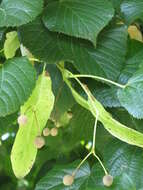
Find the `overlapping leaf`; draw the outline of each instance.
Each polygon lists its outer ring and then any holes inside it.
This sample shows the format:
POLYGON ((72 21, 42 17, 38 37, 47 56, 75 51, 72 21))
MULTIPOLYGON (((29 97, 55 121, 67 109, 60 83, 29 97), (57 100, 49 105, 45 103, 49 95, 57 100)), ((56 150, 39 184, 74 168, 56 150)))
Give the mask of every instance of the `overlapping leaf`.
POLYGON ((25 24, 31 21, 41 13, 43 4, 43 0, 19 0, 2 0, 2 2, 0 4, 0 27, 7 26, 5 27, 12 26, 19 26, 23 24, 25 24))
POLYGON ((36 77, 35 71, 33 67, 30 63, 28 59, 25 57, 19 57, 21 58, 16 58, 10 59, 7 61, 5 63, 0 69, 0 116, 4 116, 8 115, 17 111, 23 103, 27 100, 33 89, 35 85, 36 77))
POLYGON ((97 43, 97 48, 95 49, 91 44, 86 41, 73 38, 60 34, 49 32, 43 25, 39 19, 27 25, 20 28, 21 41, 36 57, 50 63, 58 62, 62 60, 67 60, 73 63, 78 70, 82 73, 97 75, 101 75, 107 78, 114 79, 115 81, 121 70, 125 57, 126 44, 127 34, 127 28, 124 26, 120 26, 106 29, 99 37, 99 41, 97 43))
POLYGON ((129 80, 124 89, 120 89, 118 92, 118 97, 120 101, 122 106, 126 108, 130 114, 137 118, 143 118, 143 102, 142 98, 143 94, 143 67, 141 67, 129 80))
POLYGON ((44 14, 43 19, 45 26, 51 31, 61 32, 68 35, 86 39, 92 41, 95 45, 97 36, 102 29, 106 26, 113 16, 114 14, 114 10, 110 2, 106 0, 89 0, 85 1, 75 0, 63 0, 65 1, 50 2, 47 7, 44 14))
POLYGON ((69 89, 65 83, 62 78, 62 76, 60 72, 56 66, 57 65, 52 64, 48 64, 50 65, 47 65, 47 69, 50 74, 52 82, 52 86, 53 92, 55 96, 55 103, 54 108, 52 113, 52 117, 57 120, 58 119, 67 111, 72 107, 75 102, 71 93, 69 89))
POLYGON ((130 24, 138 19, 139 19, 143 20, 143 10, 142 12, 143 6, 143 1, 141 0, 124 0, 122 4, 121 5, 121 12, 123 13, 125 20, 128 24, 130 24))
POLYGON ((51 89, 51 82, 50 77, 46 76, 44 71, 43 73, 39 78, 37 82, 36 87, 33 92, 31 96, 25 104, 21 108, 21 114, 25 114, 27 116, 28 120, 27 124, 24 126, 20 126, 20 128, 16 136, 16 138, 12 149, 11 158, 13 170, 16 176, 16 177, 21 178, 28 174, 32 167, 34 163, 36 157, 37 151, 37 149, 34 143, 35 137, 41 134, 43 128, 44 128, 53 108, 54 102, 54 96, 51 89))

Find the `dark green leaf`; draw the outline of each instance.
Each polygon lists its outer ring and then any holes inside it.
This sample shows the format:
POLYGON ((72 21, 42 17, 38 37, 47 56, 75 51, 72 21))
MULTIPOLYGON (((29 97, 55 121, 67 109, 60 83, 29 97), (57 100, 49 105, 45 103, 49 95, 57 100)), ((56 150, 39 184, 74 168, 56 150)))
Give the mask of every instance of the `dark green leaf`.
POLYGON ((63 80, 62 76, 60 72, 56 66, 57 65, 50 64, 48 66, 47 64, 47 69, 51 77, 52 81, 52 87, 55 97, 55 102, 54 109, 52 115, 53 118, 54 116, 54 119, 59 119, 62 115, 63 114, 71 108, 75 102, 71 93, 69 89, 63 80))
POLYGON ((118 99, 117 94, 117 88, 109 87, 102 87, 104 88, 100 88, 96 90, 96 88, 93 92, 92 90, 93 95, 95 95, 95 96, 100 103, 102 103, 103 106, 108 107, 120 107, 121 105, 118 99))
POLYGON ((118 93, 118 97, 120 101, 122 106, 126 108, 130 114, 137 118, 143 118, 143 98, 142 100, 143 92, 143 67, 141 67, 129 80, 124 89, 119 89, 118 93))
POLYGON ((0 27, 7 26, 19 26, 23 24, 27 23, 31 21, 37 16, 41 13, 43 4, 43 0, 19 0, 2 0, 1 4, 0 5, 0 27))
POLYGON ((126 24, 130 24, 138 19, 139 19, 143 20, 143 10, 142 12, 143 6, 143 1, 141 0, 124 0, 122 4, 121 5, 121 12, 123 13, 125 20, 128 23, 126 24))
POLYGON ((143 59, 143 43, 133 40, 131 40, 130 42, 129 40, 128 46, 128 50, 126 62, 122 71, 119 77, 118 82, 121 83, 126 84, 128 82, 129 78, 131 78, 136 71, 138 70, 139 66, 143 59))
POLYGON ((68 37, 60 34, 54 33, 49 32, 42 24, 40 20, 35 21, 27 25, 20 28, 21 41, 36 57, 50 63, 58 62, 62 60, 67 60, 73 63, 76 68, 82 73, 97 75, 101 75, 107 78, 111 79, 116 80, 118 75, 120 74, 125 57, 126 44, 127 34, 127 30, 125 26, 121 26, 115 27, 111 29, 106 29, 99 37, 96 50, 91 44, 84 40, 80 40, 75 38, 68 37))
POLYGON ((75 162, 73 163, 65 166, 59 165, 61 166, 56 166, 49 172, 47 174, 44 178, 42 178, 36 186, 35 190, 69 190, 70 187, 70 190, 80 190, 80 187, 84 185, 85 188, 84 182, 85 184, 86 180, 87 182, 90 175, 90 169, 88 163, 86 163, 79 169, 75 178, 74 184, 73 185, 69 187, 70 186, 65 186, 63 183, 63 177, 66 175, 71 175, 72 173, 75 169, 79 163, 80 162, 75 162))
POLYGON ((8 115, 17 111, 23 103, 27 100, 33 89, 35 85, 36 78, 35 71, 28 59, 25 57, 19 57, 21 58, 16 58, 10 59, 7 61, 5 63, 0 69, 0 87, 1 85, 0 92, 0 116, 4 117, 4 116, 8 115))
POLYGON ((87 39, 91 41, 95 44, 96 43, 96 39, 100 31, 106 26, 113 16, 114 14, 114 10, 111 4, 111 3, 106 0, 89 0, 85 1, 75 0, 62 0, 64 1, 53 2, 49 3, 45 11, 43 19, 45 26, 51 31, 61 32, 68 35, 77 37, 87 39))

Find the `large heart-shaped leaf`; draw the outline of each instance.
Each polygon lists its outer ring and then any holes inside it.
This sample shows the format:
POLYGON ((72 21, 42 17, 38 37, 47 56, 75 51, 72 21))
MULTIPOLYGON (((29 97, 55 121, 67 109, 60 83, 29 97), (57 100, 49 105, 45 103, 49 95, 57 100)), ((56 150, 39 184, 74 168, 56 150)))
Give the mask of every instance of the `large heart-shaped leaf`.
POLYGON ((0 5, 0 27, 7 26, 19 26, 23 24, 27 23, 31 21, 37 16, 41 13, 43 4, 43 0, 7 0, 2 0, 1 4, 0 5))
POLYGON ((129 80, 124 89, 119 89, 118 93, 118 97, 122 106, 126 108, 130 114, 137 118, 143 118, 143 98, 142 100, 143 92, 143 68, 141 67, 129 80))
POLYGON ((21 178, 28 174, 32 167, 34 163, 36 157, 37 151, 37 149, 34 143, 36 136, 40 135, 43 129, 44 128, 53 108, 54 102, 54 96, 51 89, 51 82, 50 77, 46 76, 44 71, 43 74, 38 78, 36 86, 31 96, 25 104, 21 108, 21 114, 25 114, 27 116, 28 120, 27 124, 24 125, 26 126, 20 126, 18 133, 17 133, 15 141, 13 146, 11 155, 12 167, 16 177, 21 178))
POLYGON ((51 31, 61 32, 68 35, 77 37, 87 39, 91 41, 95 44, 98 33, 106 26, 113 16, 114 14, 114 10, 110 2, 106 0, 89 0, 85 1, 75 0, 62 0, 64 1, 53 2, 49 3, 45 11, 45 13, 43 19, 45 26, 51 31))
POLYGON ((134 21, 137 21, 135 20, 139 19, 143 20, 143 1, 141 0, 124 0, 122 4, 121 5, 121 12, 122 12, 127 23, 130 24, 134 21))
POLYGON ((51 32, 44 27, 39 19, 35 21, 24 26, 20 28, 21 41, 36 57, 41 59, 47 62, 52 63, 61 61, 65 60, 72 62, 78 70, 82 73, 97 75, 101 75, 107 78, 115 80, 119 75, 122 68, 125 57, 126 42, 127 36, 127 28, 124 26, 117 26, 111 29, 111 28, 106 29, 99 37, 99 42, 98 40, 96 50, 92 45, 86 41, 81 40, 74 38, 51 32))
POLYGON ((35 71, 33 67, 29 61, 26 57, 21 57, 19 58, 14 58, 7 61, 4 64, 0 69, 0 116, 5 116, 10 114, 13 113, 18 110, 23 103, 27 100, 33 89, 35 85, 36 77, 35 71))

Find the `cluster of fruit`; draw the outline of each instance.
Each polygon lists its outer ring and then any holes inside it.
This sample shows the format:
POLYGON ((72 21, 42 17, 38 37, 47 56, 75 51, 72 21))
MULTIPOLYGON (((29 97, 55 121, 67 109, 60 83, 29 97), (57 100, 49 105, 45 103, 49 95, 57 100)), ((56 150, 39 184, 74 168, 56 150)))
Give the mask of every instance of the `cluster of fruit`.
MULTIPOLYGON (((50 135, 54 137, 58 135, 58 129, 59 128, 55 127, 51 129, 50 130, 48 127, 44 128, 43 133, 43 135, 44 137, 42 137, 41 135, 38 135, 35 139, 34 143, 37 149, 41 149, 45 144, 45 139, 43 138, 46 137, 48 137, 50 135)), ((26 124, 28 120, 27 116, 25 115, 20 115, 18 118, 18 124, 21 126, 27 125, 26 124)))

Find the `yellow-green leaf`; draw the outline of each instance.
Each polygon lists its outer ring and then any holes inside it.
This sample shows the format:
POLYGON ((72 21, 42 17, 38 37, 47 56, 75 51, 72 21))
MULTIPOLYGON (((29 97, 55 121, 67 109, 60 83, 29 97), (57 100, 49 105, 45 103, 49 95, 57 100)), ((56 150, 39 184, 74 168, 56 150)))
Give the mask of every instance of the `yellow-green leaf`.
POLYGON ((28 120, 27 124, 23 126, 20 126, 18 133, 17 133, 15 141, 12 150, 11 157, 12 167, 15 174, 17 178, 22 178, 28 174, 32 167, 36 158, 37 150, 37 149, 34 144, 34 141, 37 135, 42 132, 42 131, 45 126, 53 108, 54 102, 54 96, 51 87, 51 81, 50 77, 45 75, 44 71, 43 74, 38 78, 36 86, 31 96, 27 102, 21 108, 21 114, 25 114, 27 116, 28 120), (36 117, 35 119, 35 115, 36 113, 36 117), (38 121, 38 126, 37 124, 38 121))
POLYGON ((4 52, 5 56, 7 59, 12 58, 15 56, 16 51, 20 46, 20 44, 17 33, 16 31, 12 31, 14 32, 10 32, 6 34, 6 39, 4 45, 4 52))

